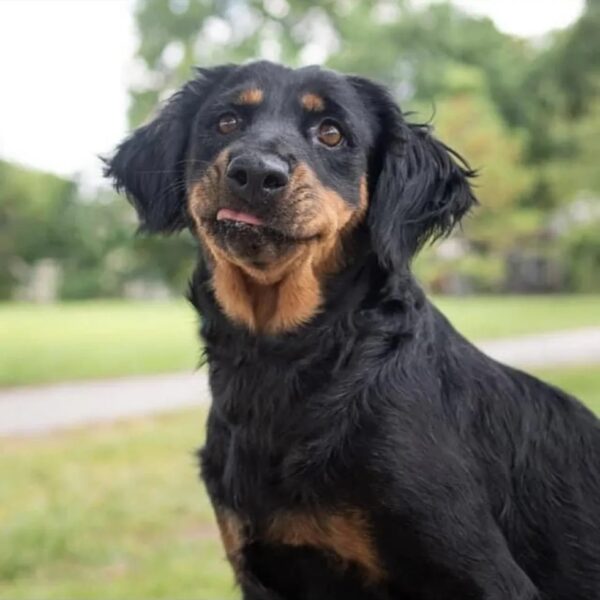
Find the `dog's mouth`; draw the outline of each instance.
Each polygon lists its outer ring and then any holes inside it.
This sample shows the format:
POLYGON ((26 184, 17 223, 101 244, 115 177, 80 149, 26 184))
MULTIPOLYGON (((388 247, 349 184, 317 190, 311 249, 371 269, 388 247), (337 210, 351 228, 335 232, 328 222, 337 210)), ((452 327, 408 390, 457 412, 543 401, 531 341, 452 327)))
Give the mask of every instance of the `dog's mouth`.
POLYGON ((265 243, 270 241, 275 242, 301 243, 313 241, 321 237, 319 233, 305 232, 289 215, 287 219, 277 215, 265 216, 259 215, 244 208, 229 206, 219 208, 214 212, 201 218, 201 220, 208 231, 217 237, 224 235, 232 236, 237 235, 251 235, 261 239, 265 243))
POLYGON ((222 208, 217 212, 216 219, 218 221, 231 221, 234 223, 241 223, 252 226, 263 226, 264 223, 263 219, 249 213, 236 211, 228 208, 222 208))
POLYGON ((268 219, 244 210, 225 207, 218 209, 216 213, 201 219, 205 230, 224 251, 237 259, 251 264, 256 267, 266 266, 284 257, 301 245, 311 242, 319 238, 319 234, 307 235, 290 225, 277 219, 268 219))

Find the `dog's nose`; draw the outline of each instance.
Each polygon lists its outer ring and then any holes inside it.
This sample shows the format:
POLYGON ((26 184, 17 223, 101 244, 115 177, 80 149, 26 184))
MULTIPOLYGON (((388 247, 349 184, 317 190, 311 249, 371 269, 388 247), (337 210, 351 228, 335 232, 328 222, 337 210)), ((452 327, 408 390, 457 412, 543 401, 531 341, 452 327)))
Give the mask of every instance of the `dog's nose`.
POLYGON ((274 199, 278 198, 289 182, 289 165, 283 160, 273 155, 241 155, 232 159, 227 168, 226 175, 229 188, 236 195, 249 202, 274 199))

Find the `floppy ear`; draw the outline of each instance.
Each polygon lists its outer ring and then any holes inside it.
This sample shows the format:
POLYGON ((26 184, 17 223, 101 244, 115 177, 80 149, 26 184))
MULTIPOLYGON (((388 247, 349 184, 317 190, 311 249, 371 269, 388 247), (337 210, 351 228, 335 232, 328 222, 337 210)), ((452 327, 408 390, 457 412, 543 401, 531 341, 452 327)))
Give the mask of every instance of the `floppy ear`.
POLYGON ((407 123, 391 95, 385 88, 363 78, 353 77, 351 81, 374 115, 378 132, 376 145, 373 151, 369 168, 371 198, 367 220, 373 247, 381 262, 392 269, 406 265, 427 240, 447 236, 473 205, 477 203, 468 180, 476 175, 461 156, 434 137, 428 125, 407 123))
POLYGON ((223 77, 232 67, 222 66, 209 69, 199 69, 197 78, 187 83, 171 97, 153 121, 137 129, 118 146, 112 157, 104 159, 106 177, 112 178, 117 191, 123 190, 137 211, 141 229, 148 232, 171 232, 182 229, 186 225, 185 206, 185 160, 189 137, 194 117, 216 81, 223 77))

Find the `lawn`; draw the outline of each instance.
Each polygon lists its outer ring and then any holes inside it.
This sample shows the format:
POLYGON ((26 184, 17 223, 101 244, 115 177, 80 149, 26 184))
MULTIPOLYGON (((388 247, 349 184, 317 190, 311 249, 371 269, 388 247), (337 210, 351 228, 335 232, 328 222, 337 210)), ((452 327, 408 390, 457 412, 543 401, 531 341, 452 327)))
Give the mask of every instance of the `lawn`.
POLYGON ((199 411, 186 411, 173 416, 148 419, 32 440, 0 441, 0 598, 60 599, 163 598, 222 600, 235 597, 232 579, 219 544, 210 506, 197 479, 197 469, 193 451, 202 442, 204 415, 199 411))
POLYGON ((191 370, 196 367, 200 359, 200 346, 197 340, 197 317, 191 306, 186 301, 156 302, 119 301, 77 302, 43 306, 23 304, 0 304, 0 335, 3 351, 0 355, 0 386, 43 383, 79 379, 113 377, 136 374, 191 370))
MULTIPOLYGON (((217 536, 209 504, 196 477, 196 464, 192 452, 202 442, 204 413, 194 410, 176 414, 27 440, 0 440, 0 598, 23 599, 112 599, 169 598, 207 600, 225 600, 237 597, 217 536)), ((591 366, 537 373, 583 399, 600 414, 600 368, 591 366)))
MULTIPOLYGON (((196 338, 197 318, 191 307, 185 301, 157 302, 132 302, 115 300, 65 303, 47 306, 16 304, 0 304, 0 335, 3 351, 0 355, 0 386, 42 383, 76 379, 97 378, 192 369, 199 363, 200 345, 196 338)), ((436 303, 462 333, 473 339, 479 339, 538 332, 600 324, 600 295, 580 295, 576 296, 480 297, 451 297, 437 298, 436 303)))
POLYGON ((556 330, 592 326, 600 326, 600 295, 591 295, 495 296, 465 297, 435 297, 434 302, 460 332, 470 339, 487 339, 524 334, 533 334, 556 330))
POLYGON ((557 368, 550 370, 536 369, 533 374, 569 392, 584 401, 586 405, 600 416, 600 364, 594 365, 584 365, 565 368, 557 368))

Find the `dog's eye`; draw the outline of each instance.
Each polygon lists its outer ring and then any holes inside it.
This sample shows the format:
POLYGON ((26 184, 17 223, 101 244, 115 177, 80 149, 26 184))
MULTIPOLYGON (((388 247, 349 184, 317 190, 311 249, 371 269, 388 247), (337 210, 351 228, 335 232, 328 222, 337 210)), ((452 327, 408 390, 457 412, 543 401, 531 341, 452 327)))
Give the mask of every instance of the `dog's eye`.
POLYGON ((318 130, 318 138, 321 143, 329 147, 334 147, 340 144, 343 139, 343 135, 338 126, 331 121, 326 120, 321 123, 318 130))
POLYGON ((238 129, 240 124, 240 120, 237 116, 232 113, 225 113, 219 118, 218 125, 218 129, 220 133, 224 134, 228 134, 233 132, 238 129))

